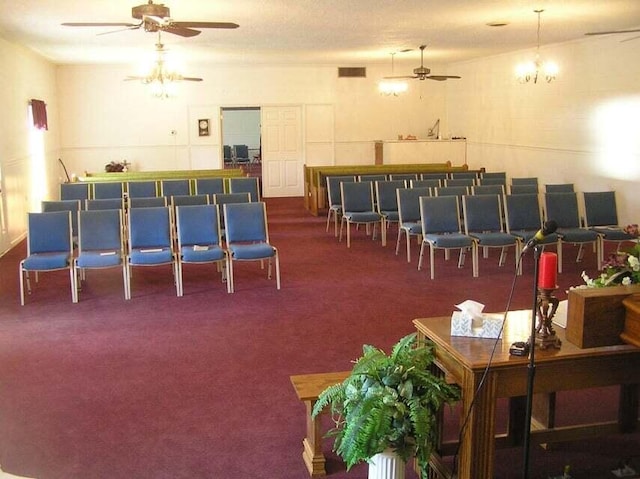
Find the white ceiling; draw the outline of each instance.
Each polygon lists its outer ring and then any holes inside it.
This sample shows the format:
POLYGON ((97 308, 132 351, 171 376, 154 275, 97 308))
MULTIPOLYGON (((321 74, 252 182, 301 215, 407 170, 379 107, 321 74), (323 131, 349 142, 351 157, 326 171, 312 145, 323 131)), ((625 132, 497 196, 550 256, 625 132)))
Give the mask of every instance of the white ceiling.
MULTIPOLYGON (((542 9, 541 45, 584 38, 586 32, 608 30, 632 29, 640 27, 640 0, 205 0, 165 0, 174 21, 217 21, 238 23, 240 27, 234 30, 205 29, 200 35, 188 39, 163 32, 162 39, 167 48, 181 52, 189 62, 288 64, 299 63, 356 66, 372 63, 390 62, 390 53, 410 48, 412 52, 396 54, 396 63, 410 62, 419 66, 419 45, 426 44, 425 63, 450 63, 516 50, 536 48, 537 9, 542 9), (504 27, 488 27, 489 22, 508 22, 504 27)), ((158 35, 140 29, 96 35, 114 30, 108 27, 61 27, 62 22, 138 22, 131 18, 131 8, 147 0, 1 0, 0 37, 27 46, 58 64, 105 63, 130 63, 143 52, 153 51, 158 35)), ((627 40, 640 34, 618 34, 619 40, 627 40)))

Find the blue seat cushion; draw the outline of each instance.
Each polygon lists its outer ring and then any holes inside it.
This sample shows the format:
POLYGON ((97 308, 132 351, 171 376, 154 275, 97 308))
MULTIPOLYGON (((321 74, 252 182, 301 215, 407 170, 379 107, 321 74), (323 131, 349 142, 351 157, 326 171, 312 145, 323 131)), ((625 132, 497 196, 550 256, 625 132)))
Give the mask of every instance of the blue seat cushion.
POLYGON ((399 221, 399 213, 396 211, 381 211, 382 215, 389 221, 395 222, 399 221))
POLYGON ((254 260, 272 257, 275 255, 275 249, 270 245, 266 243, 253 243, 249 244, 231 244, 227 246, 232 255, 232 258, 236 260, 254 260))
POLYGON ((347 218, 350 222, 357 223, 365 223, 378 222, 381 220, 381 216, 375 212, 368 211, 366 212, 344 212, 343 217, 347 218))
POLYGON ((426 234, 423 238, 438 248, 459 248, 468 247, 473 244, 472 238, 463 234, 455 233, 449 234, 426 234))
POLYGON ((49 253, 37 253, 29 255, 23 262, 23 268, 26 270, 48 270, 63 269, 68 267, 70 263, 70 254, 67 252, 53 252, 49 253))
POLYGON ((408 222, 404 222, 399 226, 404 230, 408 231, 409 234, 413 235, 417 235, 422 234, 422 227, 421 222, 414 222, 406 221, 408 222))
POLYGON ((182 246, 181 250, 182 262, 191 262, 195 263, 202 262, 209 262, 218 261, 224 259, 224 250, 218 245, 196 245, 195 248, 194 245, 182 246))
POLYGON ((591 242, 596 241, 598 234, 594 231, 588 229, 580 228, 558 228, 556 232, 561 238, 563 242, 580 243, 591 242))
POLYGON ((151 247, 147 248, 137 248, 131 251, 130 256, 130 264, 137 265, 151 265, 169 263, 173 261, 173 252, 168 248, 154 248, 151 247))
POLYGON ((633 236, 625 232, 621 228, 605 227, 593 227, 589 229, 594 231, 603 236, 604 240, 617 241, 624 241, 633 240, 634 238, 633 236))
POLYGON ((106 251, 94 251, 82 252, 77 258, 77 266, 81 268, 95 268, 110 267, 122 264, 120 250, 108 250, 106 251))
POLYGON ((478 240, 479 246, 490 246, 496 247, 514 245, 518 240, 513 236, 506 233, 500 232, 496 232, 480 233, 472 232, 471 235, 478 240))

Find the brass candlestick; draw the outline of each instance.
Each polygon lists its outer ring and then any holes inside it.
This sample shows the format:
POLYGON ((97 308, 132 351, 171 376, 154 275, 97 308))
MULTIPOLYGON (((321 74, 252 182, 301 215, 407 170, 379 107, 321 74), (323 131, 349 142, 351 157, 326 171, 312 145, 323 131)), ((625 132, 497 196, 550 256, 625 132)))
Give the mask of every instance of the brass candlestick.
POLYGON ((561 340, 557 337, 553 327, 552 320, 557 310, 560 301, 553 294, 557 288, 538 288, 537 297, 536 331, 535 334, 535 344, 542 349, 546 349, 552 347, 559 349, 561 346, 561 340))

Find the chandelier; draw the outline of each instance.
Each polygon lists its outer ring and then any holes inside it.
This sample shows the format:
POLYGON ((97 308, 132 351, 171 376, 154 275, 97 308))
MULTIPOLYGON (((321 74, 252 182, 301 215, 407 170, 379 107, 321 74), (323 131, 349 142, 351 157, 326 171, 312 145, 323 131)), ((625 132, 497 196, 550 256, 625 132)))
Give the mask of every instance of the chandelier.
POLYGON ((541 13, 545 10, 533 10, 538 15, 537 32, 537 44, 535 61, 532 61, 518 65, 516 69, 516 73, 518 80, 522 83, 532 82, 537 83, 539 77, 547 81, 545 82, 550 82, 556 78, 558 72, 558 68, 556 64, 552 62, 541 62, 539 53, 540 47, 540 37, 541 13))
MULTIPOLYGON (((391 95, 396 96, 407 91, 408 90, 408 86, 407 82, 391 78, 386 78, 379 82, 378 86, 380 93, 389 96, 391 95)), ((391 54, 391 77, 395 76, 394 75, 394 60, 395 52, 391 54)))
POLYGON ((128 76, 125 80, 137 80, 146 85, 149 85, 152 95, 159 98, 168 98, 175 95, 176 91, 177 83, 181 81, 202 81, 202 78, 190 77, 183 76, 168 63, 165 57, 166 51, 160 37, 160 32, 158 32, 158 43, 156 43, 156 58, 151 70, 147 75, 139 76, 128 76))

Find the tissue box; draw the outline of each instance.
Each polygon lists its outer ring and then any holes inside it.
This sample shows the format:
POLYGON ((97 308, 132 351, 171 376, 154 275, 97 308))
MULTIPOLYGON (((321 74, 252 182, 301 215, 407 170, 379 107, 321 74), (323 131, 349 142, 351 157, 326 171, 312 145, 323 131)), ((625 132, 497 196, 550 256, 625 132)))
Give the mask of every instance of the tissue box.
POLYGON ((482 323, 475 328, 472 318, 468 315, 460 311, 457 311, 452 313, 451 326, 451 336, 458 336, 482 338, 490 338, 495 339, 501 337, 503 318, 495 316, 483 315, 482 323))

